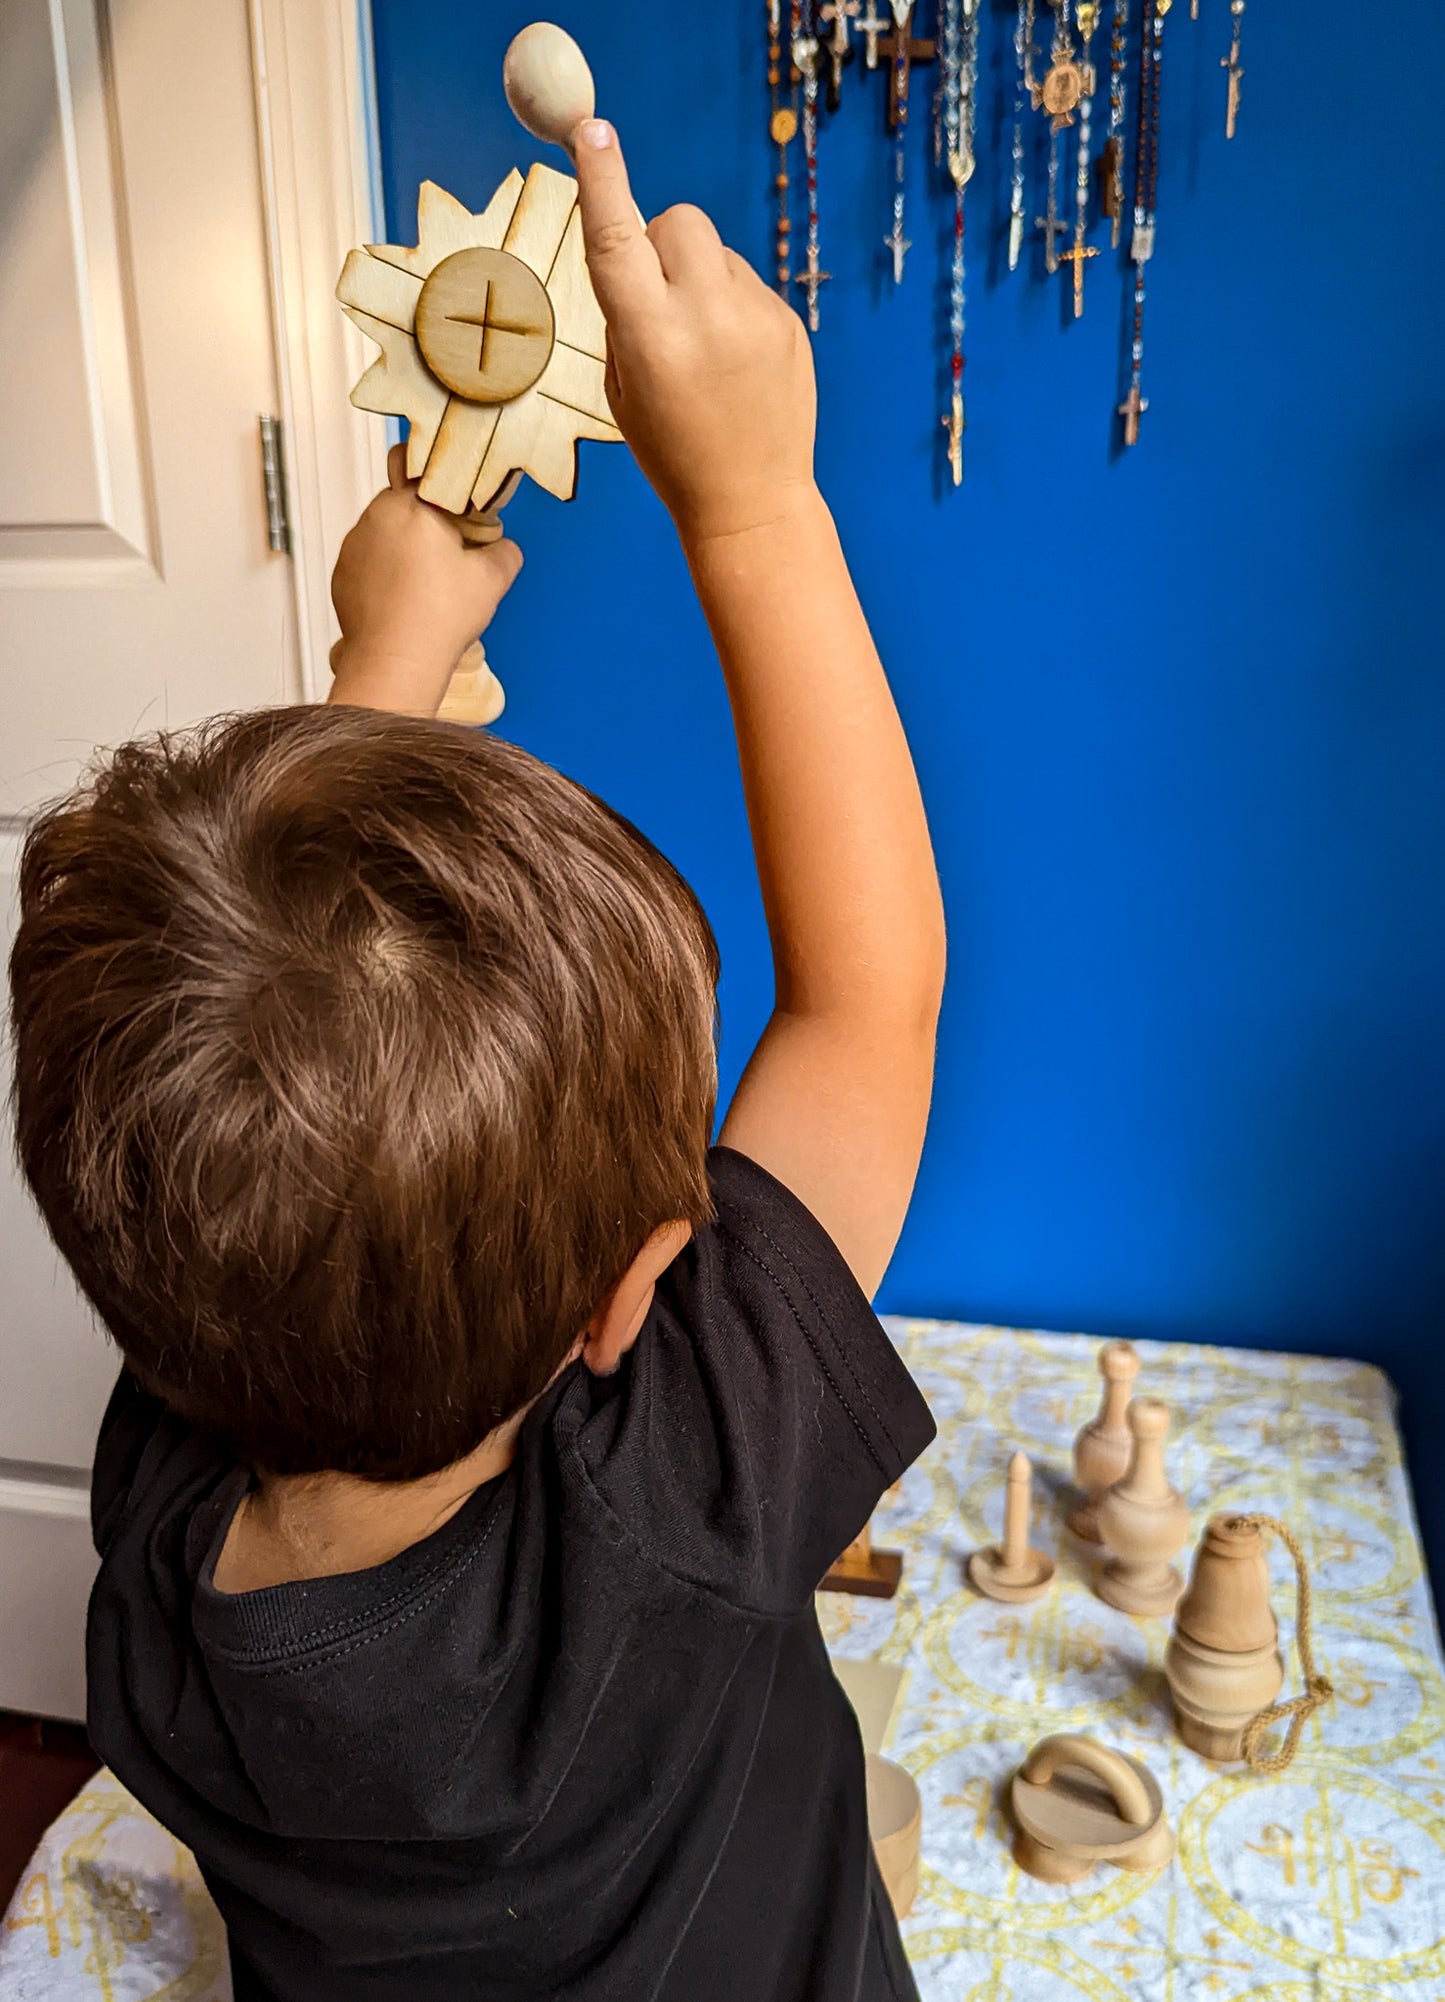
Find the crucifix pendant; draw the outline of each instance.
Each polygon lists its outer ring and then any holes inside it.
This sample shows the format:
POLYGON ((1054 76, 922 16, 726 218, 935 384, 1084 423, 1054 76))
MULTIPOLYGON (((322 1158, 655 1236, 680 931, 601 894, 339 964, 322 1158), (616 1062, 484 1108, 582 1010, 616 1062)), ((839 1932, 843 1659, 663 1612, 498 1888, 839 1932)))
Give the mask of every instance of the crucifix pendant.
POLYGON ((1147 400, 1142 395, 1139 383, 1135 381, 1131 385, 1128 395, 1118 407, 1118 413, 1124 419, 1123 440, 1126 447, 1132 447, 1138 442, 1140 430, 1140 417, 1148 407, 1147 400))
POLYGON ((869 0, 868 12, 860 15, 857 22, 858 29, 865 39, 865 66, 871 72, 877 67, 880 38, 891 25, 889 15, 879 15, 873 0, 869 0))
POLYGON ((862 11, 861 0, 832 0, 821 9, 821 19, 832 23, 833 31, 825 44, 829 59, 829 72, 826 100, 828 112, 837 112, 841 101, 841 79, 844 68, 853 58, 850 34, 851 23, 862 11))
POLYGON ((809 241, 805 270, 796 276, 795 282, 803 288, 806 296, 808 325, 811 332, 819 331, 819 315, 818 296, 820 286, 829 280, 832 274, 819 268, 817 243, 809 241))
POLYGON ((1221 65, 1228 73, 1228 87, 1225 131, 1227 140, 1235 137, 1241 97, 1241 85, 1245 72, 1239 61, 1240 48, 1237 36, 1228 57, 1221 59, 1221 65))
POLYGON ((963 443, 966 426, 966 420, 962 390, 955 384, 952 394, 950 414, 941 420, 947 432, 948 442, 947 452, 952 481, 955 487, 961 486, 963 478, 963 443))
MULTIPOLYGON (((880 50, 890 61, 888 128, 894 132, 907 123, 912 66, 933 61, 936 51, 934 40, 913 37, 910 31, 912 1, 900 16, 893 32, 879 43, 880 50)), ((895 2, 895 15, 899 11, 895 2)))
POLYGON ((1067 232, 1067 226, 1055 213, 1036 218, 1035 227, 1045 232, 1045 267, 1048 274, 1053 275, 1058 271, 1060 262, 1058 247, 1058 238, 1067 232))
POLYGON ((903 197, 895 194, 893 228, 883 242, 892 253, 894 282, 901 285, 904 275, 904 261, 908 250, 913 246, 903 233, 903 197))
POLYGON ((1083 268, 1086 260, 1099 254, 1097 246, 1086 245, 1081 239, 1076 238, 1075 244, 1058 258, 1060 264, 1073 264, 1073 316, 1076 320, 1082 318, 1084 309, 1083 268))
POLYGON ((1106 140, 1097 168, 1100 205, 1103 216, 1111 222, 1111 246, 1116 249, 1120 244, 1124 203, 1123 178, 1123 148, 1121 139, 1112 133, 1106 140))

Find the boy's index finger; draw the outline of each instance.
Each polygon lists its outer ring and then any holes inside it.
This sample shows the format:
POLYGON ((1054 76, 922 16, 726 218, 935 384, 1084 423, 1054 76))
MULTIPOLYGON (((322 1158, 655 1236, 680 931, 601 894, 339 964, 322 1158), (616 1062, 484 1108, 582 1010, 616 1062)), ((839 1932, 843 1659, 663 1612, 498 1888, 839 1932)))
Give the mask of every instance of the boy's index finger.
POLYGON ((662 299, 667 281, 631 192, 626 168, 615 129, 605 120, 587 119, 576 128, 573 143, 584 239, 590 276, 605 319, 619 323, 654 308, 662 299))

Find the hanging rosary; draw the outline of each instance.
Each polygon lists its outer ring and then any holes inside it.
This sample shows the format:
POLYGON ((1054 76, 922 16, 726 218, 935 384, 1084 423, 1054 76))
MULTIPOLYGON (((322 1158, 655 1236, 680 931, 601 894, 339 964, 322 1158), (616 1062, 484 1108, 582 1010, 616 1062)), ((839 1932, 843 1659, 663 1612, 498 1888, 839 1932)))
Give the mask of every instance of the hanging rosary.
POLYGON ((1082 318, 1084 306, 1084 263, 1098 254, 1097 247, 1086 245, 1091 172, 1092 104, 1096 76, 1089 56, 1098 13, 1097 0, 1078 0, 1077 21, 1081 38, 1081 56, 1079 64, 1080 92, 1078 99, 1078 136, 1076 158, 1075 228, 1073 245, 1063 260, 1072 264, 1073 318, 1082 318))
POLYGON ((1010 218, 1008 244, 1008 268, 1011 272, 1017 269, 1022 248, 1025 223, 1025 190, 1024 107, 1032 91, 1032 51, 1034 20, 1034 0, 1019 0, 1014 40, 1016 75, 1011 154, 1010 218))
MULTIPOLYGON (((1109 250, 1122 249, 1132 181, 1132 224, 1124 257, 1132 299, 1123 358, 1125 390, 1117 409, 1124 446, 1135 446, 1149 404, 1142 385, 1147 279, 1156 239, 1163 35, 1172 0, 1014 0, 1011 123, 1007 144, 1007 269, 1026 263, 1051 277, 1064 267, 1073 321, 1084 315, 1086 266, 1104 252, 1090 237, 1098 220, 1109 223, 1109 250), (1027 255, 1031 176, 1036 175, 1044 152, 1043 214, 1033 219, 1043 243, 1037 260, 1027 255), (1095 100, 1103 91, 1103 30, 1107 31, 1107 120, 1096 156, 1095 100), (1045 61, 1039 13, 1052 20, 1045 61), (1137 63, 1137 103, 1129 97, 1130 69, 1137 63), (1048 120, 1046 143, 1034 124, 1030 112, 1048 120), (1072 204, 1067 196, 1067 165, 1072 164, 1072 204)), ((947 258, 948 352, 942 447, 953 486, 961 485, 967 416, 963 385, 967 359, 967 192, 976 172, 981 0, 765 0, 770 143, 775 150, 775 267, 778 292, 800 300, 810 332, 820 330, 820 291, 830 278, 821 261, 819 159, 821 126, 879 70, 886 72, 890 229, 883 240, 894 286, 902 286, 912 241, 907 233, 909 119, 914 67, 938 61, 932 148, 952 197, 953 213, 947 258), (801 135, 806 202, 796 215, 803 248, 795 259, 792 144, 801 135)), ((1230 39, 1219 64, 1226 73, 1225 137, 1236 137, 1243 79, 1242 32, 1247 0, 1228 0, 1230 39)), ((1200 16, 1200 0, 1190 0, 1191 17, 1200 16)))
POLYGON ((1099 167, 1100 203, 1103 216, 1111 222, 1111 249, 1120 246, 1124 208, 1124 140, 1129 0, 1114 0, 1110 50, 1110 102, 1107 135, 1099 167))
POLYGON ((808 328, 815 334, 819 329, 818 291, 830 275, 819 266, 818 156, 819 41, 815 33, 807 32, 814 25, 810 19, 798 23, 804 31, 796 35, 792 49, 793 66, 802 76, 803 100, 803 134, 807 203, 807 248, 805 268, 794 281, 805 289, 808 328))
POLYGON ((963 384, 966 312, 965 206, 967 186, 975 167, 974 145, 977 77, 978 0, 943 0, 942 100, 940 129, 955 204, 950 291, 950 410, 942 421, 947 437, 948 462, 953 485, 960 486, 963 478, 963 441, 966 424, 963 384))
POLYGON ((770 138, 777 151, 777 164, 774 181, 777 204, 775 227, 776 253, 776 288, 784 298, 788 298, 791 272, 789 193, 789 147, 797 131, 797 111, 790 99, 793 93, 791 61, 786 77, 782 65, 782 0, 768 0, 768 79, 771 99, 770 138))
POLYGON ((1138 149, 1133 229, 1130 254, 1134 267, 1133 323, 1130 350, 1130 388, 1118 411, 1123 420, 1123 443, 1130 448, 1138 442, 1141 416, 1149 406, 1142 393, 1143 340, 1146 266, 1153 254, 1155 242, 1159 125, 1159 97, 1164 20, 1172 0, 1146 0, 1146 16, 1140 54, 1138 149))

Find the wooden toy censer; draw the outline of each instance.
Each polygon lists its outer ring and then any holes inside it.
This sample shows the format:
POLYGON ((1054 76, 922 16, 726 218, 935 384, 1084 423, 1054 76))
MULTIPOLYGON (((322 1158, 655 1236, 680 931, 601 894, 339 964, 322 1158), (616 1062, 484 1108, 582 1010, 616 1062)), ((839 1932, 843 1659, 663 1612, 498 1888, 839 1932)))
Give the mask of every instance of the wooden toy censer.
MULTIPOLYGON (((545 165, 533 165, 525 177, 514 169, 479 215, 429 181, 419 190, 417 246, 369 245, 349 253, 335 293, 350 318, 382 351, 350 395, 356 408, 408 419, 407 470, 425 500, 455 515, 465 540, 486 542, 502 535, 498 514, 526 473, 563 501, 575 496, 579 440, 621 441, 605 395, 606 328, 588 276, 575 180, 545 165)), ((504 83, 511 110, 532 135, 563 146, 594 107, 593 79, 579 48, 561 28, 537 22, 515 37, 504 62, 504 83)), ((500 713, 504 698, 478 641, 464 655, 440 713, 449 720, 486 724, 500 713)))

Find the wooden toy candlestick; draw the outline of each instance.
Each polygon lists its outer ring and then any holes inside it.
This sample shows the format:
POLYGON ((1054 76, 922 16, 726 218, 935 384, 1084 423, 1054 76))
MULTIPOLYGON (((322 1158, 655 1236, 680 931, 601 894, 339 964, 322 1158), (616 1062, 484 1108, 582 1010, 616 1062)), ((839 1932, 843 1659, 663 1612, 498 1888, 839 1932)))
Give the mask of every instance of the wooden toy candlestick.
POLYGON ((1276 1699, 1284 1681, 1284 1669, 1270 1597, 1265 1540, 1260 1527, 1232 1517, 1218 1515, 1210 1520, 1196 1555, 1188 1589, 1179 1604, 1165 1662, 1180 1736, 1191 1748, 1212 1761, 1234 1761, 1242 1758, 1244 1731, 1251 1720, 1276 1699))
POLYGON ((1127 1475, 1104 1494, 1098 1506, 1100 1536, 1111 1555, 1095 1584, 1100 1597, 1121 1610, 1139 1616, 1162 1616, 1172 1611, 1183 1590, 1183 1578, 1171 1562, 1188 1535, 1188 1506, 1168 1481, 1163 1462, 1163 1448, 1170 1422, 1169 1408, 1158 1399, 1135 1399, 1127 1411, 1135 1447, 1127 1475))
POLYGON ((1016 1451, 1010 1460, 1007 1477, 1004 1538, 1001 1546, 977 1550, 969 1559, 967 1571, 970 1582, 984 1595, 1004 1603, 1021 1603, 1035 1599, 1047 1591, 1055 1575, 1055 1565, 1046 1554, 1029 1546, 1031 1499, 1031 1464, 1024 1452, 1016 1451))
POLYGON ((1068 1527, 1084 1541, 1100 1542, 1097 1503, 1104 1492, 1127 1473, 1133 1451, 1133 1436, 1126 1416, 1139 1366, 1139 1357, 1131 1342, 1111 1341, 1102 1345, 1097 1362, 1104 1381, 1103 1399, 1098 1415, 1078 1433, 1074 1447, 1074 1477, 1085 1498, 1068 1516, 1068 1527))

